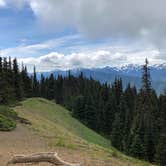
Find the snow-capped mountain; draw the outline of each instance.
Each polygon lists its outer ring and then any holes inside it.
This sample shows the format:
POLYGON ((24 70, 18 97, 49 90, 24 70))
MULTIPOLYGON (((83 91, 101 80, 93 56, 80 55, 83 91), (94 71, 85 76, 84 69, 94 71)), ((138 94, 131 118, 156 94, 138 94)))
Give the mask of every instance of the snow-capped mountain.
MULTIPOLYGON (((142 66, 140 65, 134 65, 130 64, 130 65, 123 66, 119 68, 111 68, 110 66, 111 71, 112 69, 118 71, 119 74, 130 76, 137 77, 141 77, 142 75, 142 66)), ((152 80, 162 81, 164 80, 165 82, 166 78, 166 63, 162 63, 164 64, 159 64, 151 65, 150 67, 150 71, 152 80)))
MULTIPOLYGON (((86 69, 85 68, 75 69, 70 70, 71 74, 75 75, 76 76, 80 74, 80 72, 83 72, 84 76, 89 77, 91 77, 103 83, 105 82, 110 83, 112 83, 116 77, 121 77, 123 81, 124 87, 129 83, 133 84, 131 85, 137 85, 135 86, 139 89, 141 86, 142 66, 140 65, 133 65, 131 64, 129 65, 118 67, 113 67, 107 66, 102 68, 98 68, 86 69)), ((156 89, 158 93, 162 93, 166 88, 166 63, 162 63, 164 64, 154 65, 150 66, 150 70, 152 82, 152 86, 156 89)), ((60 75, 66 76, 68 75, 68 71, 56 70, 55 71, 42 73, 46 76, 48 76, 51 74, 49 73, 54 73, 55 76, 60 75)))

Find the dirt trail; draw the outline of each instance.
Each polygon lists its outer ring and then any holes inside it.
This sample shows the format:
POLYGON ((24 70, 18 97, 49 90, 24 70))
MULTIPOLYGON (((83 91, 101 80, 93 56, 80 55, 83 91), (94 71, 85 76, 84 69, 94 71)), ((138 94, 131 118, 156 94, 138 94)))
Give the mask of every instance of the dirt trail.
MULTIPOLYGON (((79 162, 83 163, 84 166, 106 166, 113 165, 108 163, 104 163, 100 161, 92 161, 86 152, 81 152, 76 150, 72 150, 58 147, 56 147, 52 149, 48 147, 45 140, 41 138, 37 135, 31 130, 24 126, 20 124, 19 123, 17 127, 14 131, 10 132, 0 132, 0 166, 6 166, 7 162, 11 159, 13 155, 20 154, 29 154, 39 152, 51 152, 55 151, 58 152, 59 156, 65 160, 69 162, 75 162, 79 161, 79 162)), ((18 164, 18 166, 24 166, 31 165, 36 166, 34 165, 41 166, 51 166, 51 164, 47 163, 43 163, 41 164, 18 164)))
POLYGON ((17 128, 13 131, 11 132, 0 132, 0 166, 5 166, 7 162, 13 155, 18 154, 26 154, 38 151, 47 151, 47 146, 45 142, 31 131, 27 128, 19 124, 17 128))

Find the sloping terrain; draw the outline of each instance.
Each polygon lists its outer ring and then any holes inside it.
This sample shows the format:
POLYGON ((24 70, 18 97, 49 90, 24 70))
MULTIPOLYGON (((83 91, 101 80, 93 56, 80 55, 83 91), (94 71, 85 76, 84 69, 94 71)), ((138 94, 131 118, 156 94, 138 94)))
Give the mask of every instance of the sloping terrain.
MULTIPOLYGON (((82 124, 71 116, 69 111, 62 107, 50 101, 44 99, 38 98, 32 98, 22 102, 20 106, 15 107, 15 111, 20 115, 18 116, 25 118, 30 121, 32 125, 25 126, 19 123, 15 130, 11 132, 0 132, 0 166, 6 165, 6 162, 15 154, 23 154, 39 152, 50 151, 54 151, 58 152, 59 156, 63 159, 70 162, 81 162, 85 166, 122 166, 145 165, 149 165, 149 164, 126 156, 121 153, 117 151, 110 145, 110 141, 99 135, 93 131, 89 129, 82 124)), ((49 164, 44 163, 39 165, 44 166, 49 166, 49 164)))

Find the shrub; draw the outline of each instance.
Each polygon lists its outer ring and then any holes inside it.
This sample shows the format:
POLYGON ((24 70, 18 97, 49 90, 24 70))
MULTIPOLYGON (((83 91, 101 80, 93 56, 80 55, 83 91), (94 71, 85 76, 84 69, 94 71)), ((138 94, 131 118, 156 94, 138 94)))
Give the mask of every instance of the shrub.
POLYGON ((10 131, 16 128, 16 122, 15 121, 8 118, 3 115, 0 114, 0 131, 10 131))
POLYGON ((10 131, 16 128, 16 121, 18 117, 16 112, 12 109, 6 106, 0 106, 0 131, 10 131))
POLYGON ((6 106, 1 105, 0 108, 0 114, 5 116, 6 117, 7 117, 11 119, 16 120, 17 118, 18 117, 16 112, 12 109, 6 106))

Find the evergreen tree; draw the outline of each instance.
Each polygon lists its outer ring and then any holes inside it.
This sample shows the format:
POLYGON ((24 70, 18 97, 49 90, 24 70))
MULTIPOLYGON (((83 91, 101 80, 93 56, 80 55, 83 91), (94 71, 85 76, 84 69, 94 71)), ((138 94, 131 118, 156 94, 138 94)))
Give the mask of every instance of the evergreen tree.
POLYGON ((21 75, 22 85, 24 96, 25 97, 31 97, 32 95, 32 81, 30 77, 28 76, 27 67, 22 64, 22 68, 21 75))
POLYGON ((139 134, 135 134, 133 138, 130 151, 132 155, 133 156, 141 159, 142 158, 144 157, 144 147, 142 143, 142 141, 139 134))
POLYGON ((147 59, 145 59, 145 65, 143 67, 142 82, 142 88, 146 93, 147 95, 150 91, 151 93, 151 81, 150 74, 150 70, 148 66, 149 63, 147 59))
POLYGON ((161 166, 165 166, 166 164, 166 92, 165 95, 161 95, 159 99, 160 111, 160 132, 159 141, 157 147, 157 151, 156 156, 157 160, 160 164, 161 166))
POLYGON ((104 114, 105 112, 104 117, 105 117, 104 120, 105 124, 104 122, 105 127, 104 125, 105 130, 104 130, 107 135, 111 135, 113 127, 112 126, 115 118, 116 106, 116 102, 113 94, 112 91, 111 91, 109 95, 109 97, 108 101, 105 106, 105 110, 104 114))
POLYGON ((48 97, 47 95, 48 99, 54 99, 55 97, 55 85, 54 76, 55 75, 51 74, 48 81, 49 82, 48 85, 48 97))
POLYGON ((33 95, 34 97, 38 97, 39 95, 39 87, 37 78, 36 73, 36 67, 34 67, 33 78, 32 86, 33 88, 33 95))
POLYGON ((55 89, 56 93, 55 94, 55 99, 57 104, 62 104, 63 102, 63 94, 64 96, 63 89, 63 80, 62 76, 58 76, 57 81, 56 79, 56 83, 55 87, 56 85, 55 89))
POLYGON ((84 122, 85 120, 84 110, 85 106, 85 100, 84 96, 80 95, 81 96, 77 96, 74 101, 73 114, 73 116, 80 120, 84 122))
MULTIPOLYGON (((146 58, 145 64, 143 67, 143 71, 142 84, 143 82, 142 88, 139 95, 137 99, 136 108, 136 113, 133 124, 133 131, 135 131, 131 134, 132 138, 132 142, 136 142, 135 143, 137 146, 137 142, 134 141, 136 140, 138 140, 140 145, 141 142, 141 147, 143 146, 144 151, 144 155, 142 156, 145 160, 152 161, 153 161, 155 153, 155 149, 156 137, 157 133, 156 132, 157 130, 155 125, 154 112, 158 110, 153 111, 154 105, 152 101, 152 91, 151 87, 150 74, 148 66, 148 62, 146 58), (135 139, 136 135, 139 139, 135 139)), ((132 148, 131 151, 132 155, 136 155, 138 153, 134 151, 134 148, 132 148)))
POLYGON ((15 94, 16 100, 18 100, 22 99, 23 95, 22 85, 21 87, 22 81, 20 75, 18 66, 17 59, 14 59, 13 62, 13 79, 15 90, 15 94))
POLYGON ((10 83, 9 82, 9 77, 7 67, 8 66, 7 63, 7 59, 5 58, 4 57, 2 61, 2 57, 1 59, 0 70, 1 70, 0 75, 0 103, 2 104, 6 104, 13 100, 14 97, 12 88, 10 83))
POLYGON ((47 94, 46 92, 47 88, 46 87, 46 83, 44 82, 46 82, 44 77, 42 73, 41 75, 40 84, 40 96, 46 98, 47 97, 46 93, 47 94))
POLYGON ((123 136, 122 125, 121 120, 120 113, 116 113, 114 122, 112 128, 113 126, 111 137, 111 142, 113 146, 120 150, 124 149, 123 148, 122 141, 123 136))
POLYGON ((93 101, 92 96, 86 96, 85 99, 86 99, 85 102, 84 113, 85 119, 84 123, 89 127, 93 129, 97 128, 96 127, 96 120, 95 122, 96 118, 96 111, 95 106, 93 101))

